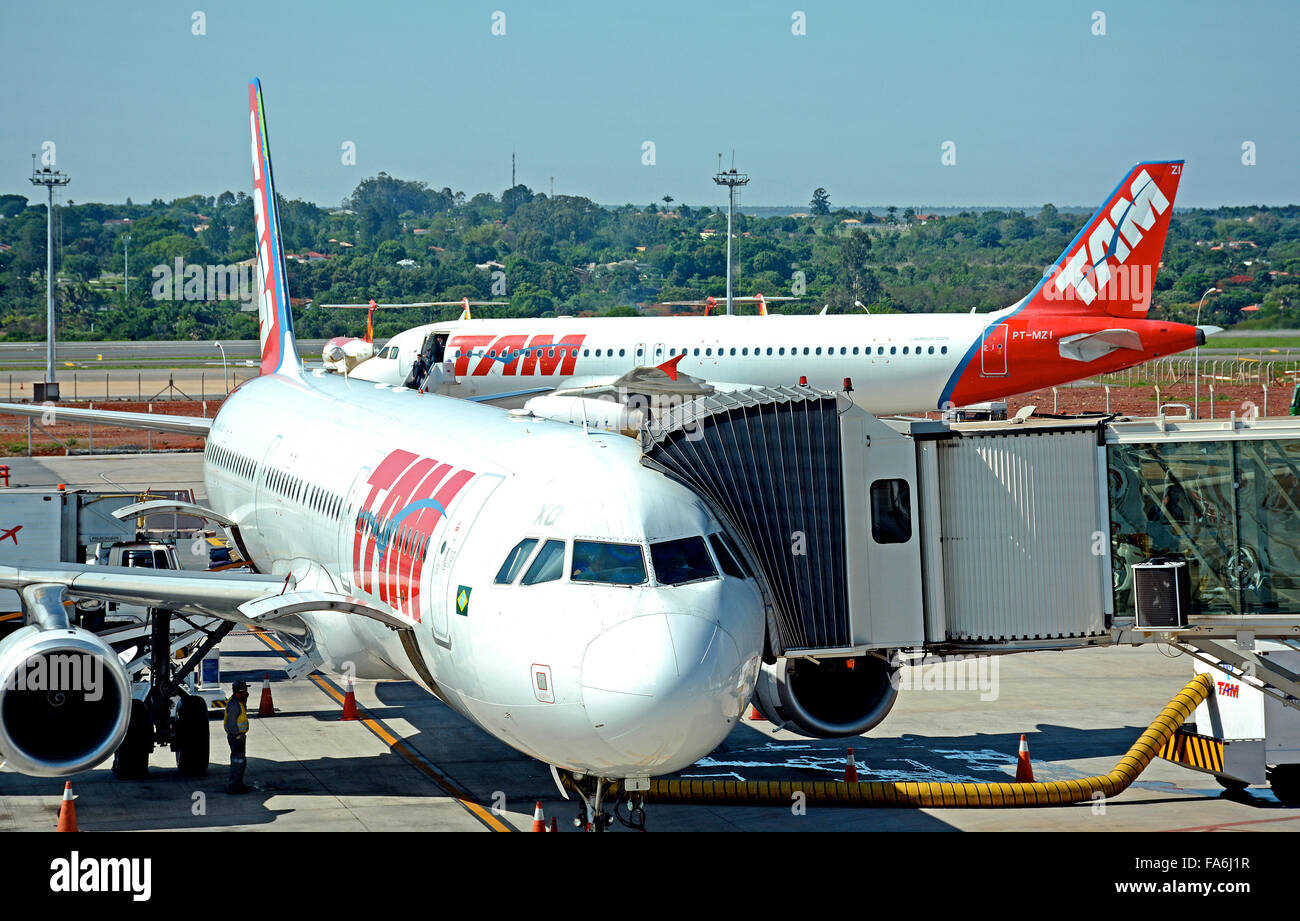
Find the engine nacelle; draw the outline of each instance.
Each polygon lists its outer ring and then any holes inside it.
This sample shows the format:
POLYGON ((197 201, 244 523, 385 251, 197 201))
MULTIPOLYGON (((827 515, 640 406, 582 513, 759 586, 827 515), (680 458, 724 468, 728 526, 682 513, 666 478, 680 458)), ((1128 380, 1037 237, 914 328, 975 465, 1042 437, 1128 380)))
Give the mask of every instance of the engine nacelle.
POLYGON ((859 735, 880 723, 892 709, 898 693, 895 668, 878 656, 862 656, 854 659, 830 658, 817 660, 780 658, 772 665, 763 664, 753 701, 768 719, 809 737, 826 738, 859 735))
POLYGON ((547 395, 530 399, 523 406, 535 416, 578 425, 585 423, 591 429, 634 436, 646 420, 644 411, 613 400, 584 397, 547 395))
POLYGON ((28 625, 0 642, 0 759, 21 773, 39 776, 59 776, 72 774, 91 768, 116 751, 127 731, 132 700, 130 680, 117 654, 95 634, 78 628, 44 630, 28 625))

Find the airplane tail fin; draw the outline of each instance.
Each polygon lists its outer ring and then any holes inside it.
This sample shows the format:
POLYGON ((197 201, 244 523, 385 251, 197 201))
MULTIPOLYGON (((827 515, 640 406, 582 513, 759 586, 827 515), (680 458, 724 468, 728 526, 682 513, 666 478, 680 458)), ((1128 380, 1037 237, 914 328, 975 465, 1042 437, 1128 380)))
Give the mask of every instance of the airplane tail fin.
POLYGON ((255 226, 257 250, 259 309, 259 328, 261 344, 261 373, 300 376, 303 369, 297 350, 287 285, 287 274, 278 217, 278 210, 272 174, 269 144, 260 81, 254 78, 249 85, 250 133, 254 192, 255 226))
POLYGON ((1135 165, 1059 257, 1024 303, 1023 310, 1042 313, 1106 315, 1125 318, 1144 318, 1148 312, 1184 161, 1145 162, 1135 165))

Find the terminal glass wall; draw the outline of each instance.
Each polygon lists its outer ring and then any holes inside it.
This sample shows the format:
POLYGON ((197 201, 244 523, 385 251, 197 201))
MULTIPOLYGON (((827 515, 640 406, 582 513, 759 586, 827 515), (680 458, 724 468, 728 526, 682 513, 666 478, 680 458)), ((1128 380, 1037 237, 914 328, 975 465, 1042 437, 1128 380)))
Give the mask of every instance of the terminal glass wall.
POLYGON ((1192 614, 1300 614, 1300 439, 1116 444, 1108 447, 1110 516, 1116 615, 1133 615, 1131 564, 1159 558, 1186 559, 1191 579, 1192 614))

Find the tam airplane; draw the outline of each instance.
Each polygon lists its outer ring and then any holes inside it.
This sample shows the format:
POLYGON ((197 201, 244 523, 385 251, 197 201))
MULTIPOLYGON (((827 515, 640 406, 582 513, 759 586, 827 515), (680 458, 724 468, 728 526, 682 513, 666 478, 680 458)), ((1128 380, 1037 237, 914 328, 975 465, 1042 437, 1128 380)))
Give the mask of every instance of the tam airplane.
POLYGON ((372 299, 366 304, 327 304, 322 307, 336 309, 367 309, 365 338, 341 336, 331 338, 322 346, 322 365, 325 370, 341 373, 350 373, 358 364, 375 356, 373 319, 376 309, 414 308, 458 305, 462 306, 461 320, 471 319, 471 306, 499 306, 506 302, 472 302, 466 297, 459 301, 429 302, 395 305, 379 305, 372 299))
POLYGON ((398 334, 374 357, 353 369, 353 378, 422 388, 454 396, 506 402, 544 393, 580 398, 652 392, 661 384, 671 394, 790 384, 805 376, 810 386, 831 390, 851 379, 857 404, 875 414, 946 408, 991 400, 1121 369, 1203 344, 1206 333, 1218 330, 1146 317, 1183 165, 1182 161, 1135 164, 1038 283, 1019 303, 989 314, 799 315, 637 318, 477 319, 428 324, 398 334))
MULTIPOLYGON (((65 419, 207 434, 203 471, 209 507, 190 510, 228 528, 257 575, 191 573, 52 563, 36 571, 0 566, 0 586, 21 591, 28 625, 0 642, 0 679, 35 657, 78 652, 98 657, 110 679, 104 698, 94 704, 74 694, 68 707, 0 680, 0 759, 26 774, 59 775, 90 769, 114 751, 125 735, 131 712, 130 686, 114 649, 95 634, 70 624, 64 596, 134 603, 265 627, 310 664, 360 677, 414 681, 495 737, 568 775, 598 828, 610 780, 635 790, 649 777, 682 769, 714 749, 739 722, 759 674, 764 633, 764 603, 739 546, 693 492, 640 464, 638 446, 628 439, 543 420, 513 418, 499 408, 303 370, 295 345, 260 86, 253 80, 248 92, 259 276, 261 375, 237 387, 212 420, 92 410, 53 410, 65 419)), ((37 415, 45 406, 0 404, 0 413, 37 415)))

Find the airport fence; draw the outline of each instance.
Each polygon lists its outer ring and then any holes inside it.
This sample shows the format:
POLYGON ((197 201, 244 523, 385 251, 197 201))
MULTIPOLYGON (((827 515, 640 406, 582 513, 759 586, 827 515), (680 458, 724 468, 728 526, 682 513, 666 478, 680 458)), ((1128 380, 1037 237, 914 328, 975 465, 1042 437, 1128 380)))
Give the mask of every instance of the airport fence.
POLYGON ((1300 376, 1300 355, 1293 357, 1290 349, 1284 355, 1274 356, 1200 357, 1179 355, 1142 363, 1121 371, 1096 376, 1098 383, 1112 386, 1141 387, 1189 383, 1199 376, 1202 384, 1211 383, 1242 385, 1279 386, 1289 382, 1294 384, 1300 376))
MULTIPOLYGON (((242 367, 224 373, 207 370, 161 370, 107 369, 101 372, 73 371, 57 374, 61 401, 70 403, 201 401, 221 401, 239 384, 257 375, 257 369, 242 367)), ((33 382, 44 377, 30 373, 7 373, 7 402, 31 400, 33 382)))

